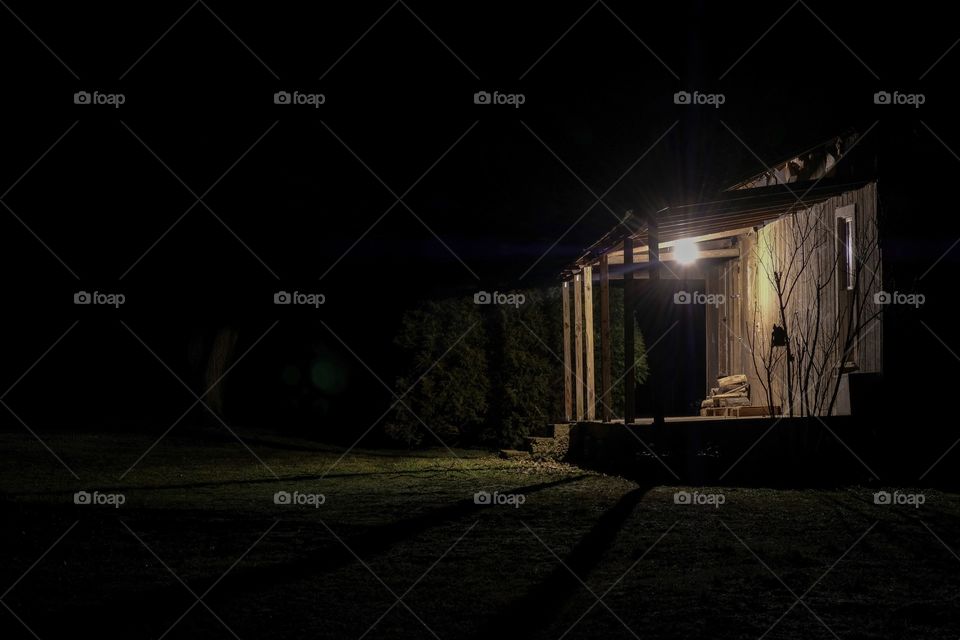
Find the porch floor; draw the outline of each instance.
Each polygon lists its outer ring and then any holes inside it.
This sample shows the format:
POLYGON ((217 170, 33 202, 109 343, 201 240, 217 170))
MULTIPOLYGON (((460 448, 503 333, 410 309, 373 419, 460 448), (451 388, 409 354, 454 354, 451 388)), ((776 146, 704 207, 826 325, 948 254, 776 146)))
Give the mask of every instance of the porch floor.
MULTIPOLYGON (((771 416, 668 416, 664 418, 665 423, 716 422, 731 421, 747 421, 770 420, 771 416)), ((630 424, 635 425, 653 425, 653 418, 637 418, 630 424)), ((579 424, 605 424, 600 420, 581 420, 579 424)), ((608 424, 624 424, 624 419, 613 419, 608 424)), ((781 416, 772 416, 778 418, 781 416)))

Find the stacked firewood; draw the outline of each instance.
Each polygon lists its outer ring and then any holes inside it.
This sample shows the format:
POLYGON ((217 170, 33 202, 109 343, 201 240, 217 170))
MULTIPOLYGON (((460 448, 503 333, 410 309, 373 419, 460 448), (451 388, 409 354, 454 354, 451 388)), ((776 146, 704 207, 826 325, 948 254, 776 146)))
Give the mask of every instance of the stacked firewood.
POLYGON ((733 375, 723 376, 718 378, 716 387, 711 388, 709 396, 701 402, 701 413, 705 415, 704 410, 709 408, 750 406, 751 402, 749 385, 745 374, 737 374, 733 375))

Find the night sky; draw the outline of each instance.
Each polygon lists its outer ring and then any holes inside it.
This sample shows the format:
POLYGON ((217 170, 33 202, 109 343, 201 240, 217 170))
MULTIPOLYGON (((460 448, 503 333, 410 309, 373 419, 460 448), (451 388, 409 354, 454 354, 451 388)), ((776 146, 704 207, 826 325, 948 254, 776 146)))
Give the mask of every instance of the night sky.
MULTIPOLYGON (((959 237, 952 177, 960 167, 953 87, 960 63, 955 22, 942 4, 810 3, 456 3, 388 2, 248 5, 211 1, 194 3, 103 3, 57 8, 13 0, 0 10, 4 108, 0 162, 0 256, 5 292, 4 389, 62 336, 62 342, 4 398, 26 422, 57 429, 68 413, 75 424, 169 423, 193 400, 176 378, 188 379, 190 341, 226 326, 237 327, 241 352, 265 336, 230 381, 268 403, 281 364, 305 351, 324 354, 347 388, 338 416, 376 411, 390 396, 365 367, 390 384, 397 373, 391 343, 401 313, 421 299, 489 289, 556 285, 559 271, 630 209, 640 212, 704 198, 775 161, 851 128, 866 133, 862 148, 876 156, 888 232, 883 251, 900 265, 890 273, 912 285, 959 237), (271 299, 277 290, 324 293, 327 303, 320 309, 277 307, 271 299), (76 290, 124 293, 127 302, 119 309, 73 305, 76 290), (924 94, 923 106, 873 104, 875 91, 924 94), (324 94, 322 106, 273 104, 279 91, 324 94), (674 104, 677 91, 724 95, 722 106, 674 104), (73 103, 79 91, 124 95, 120 106, 73 103), (478 91, 523 95, 523 105, 474 103, 478 91)), ((924 279, 931 291, 949 284, 957 266, 954 250, 924 279)), ((956 364, 928 334, 921 347, 956 364)), ((932 296, 931 315, 950 301, 932 296)), ((952 338, 947 321, 937 328, 952 338)))

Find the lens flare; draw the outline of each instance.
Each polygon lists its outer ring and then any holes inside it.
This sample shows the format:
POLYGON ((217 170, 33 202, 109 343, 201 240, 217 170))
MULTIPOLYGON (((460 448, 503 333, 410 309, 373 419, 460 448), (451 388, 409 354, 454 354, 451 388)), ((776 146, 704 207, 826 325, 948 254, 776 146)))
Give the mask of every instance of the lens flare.
POLYGON ((696 242, 690 239, 682 239, 676 241, 673 248, 673 252, 676 262, 685 265, 691 264, 696 261, 699 256, 699 251, 696 242))

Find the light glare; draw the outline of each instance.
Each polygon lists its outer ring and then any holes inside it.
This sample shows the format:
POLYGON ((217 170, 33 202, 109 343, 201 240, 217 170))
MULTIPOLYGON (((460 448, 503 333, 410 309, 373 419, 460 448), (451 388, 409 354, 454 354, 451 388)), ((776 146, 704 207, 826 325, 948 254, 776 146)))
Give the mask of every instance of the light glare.
POLYGON ((691 239, 682 239, 676 241, 674 245, 673 252, 675 259, 678 263, 686 265, 695 262, 699 256, 699 251, 696 242, 691 239))

